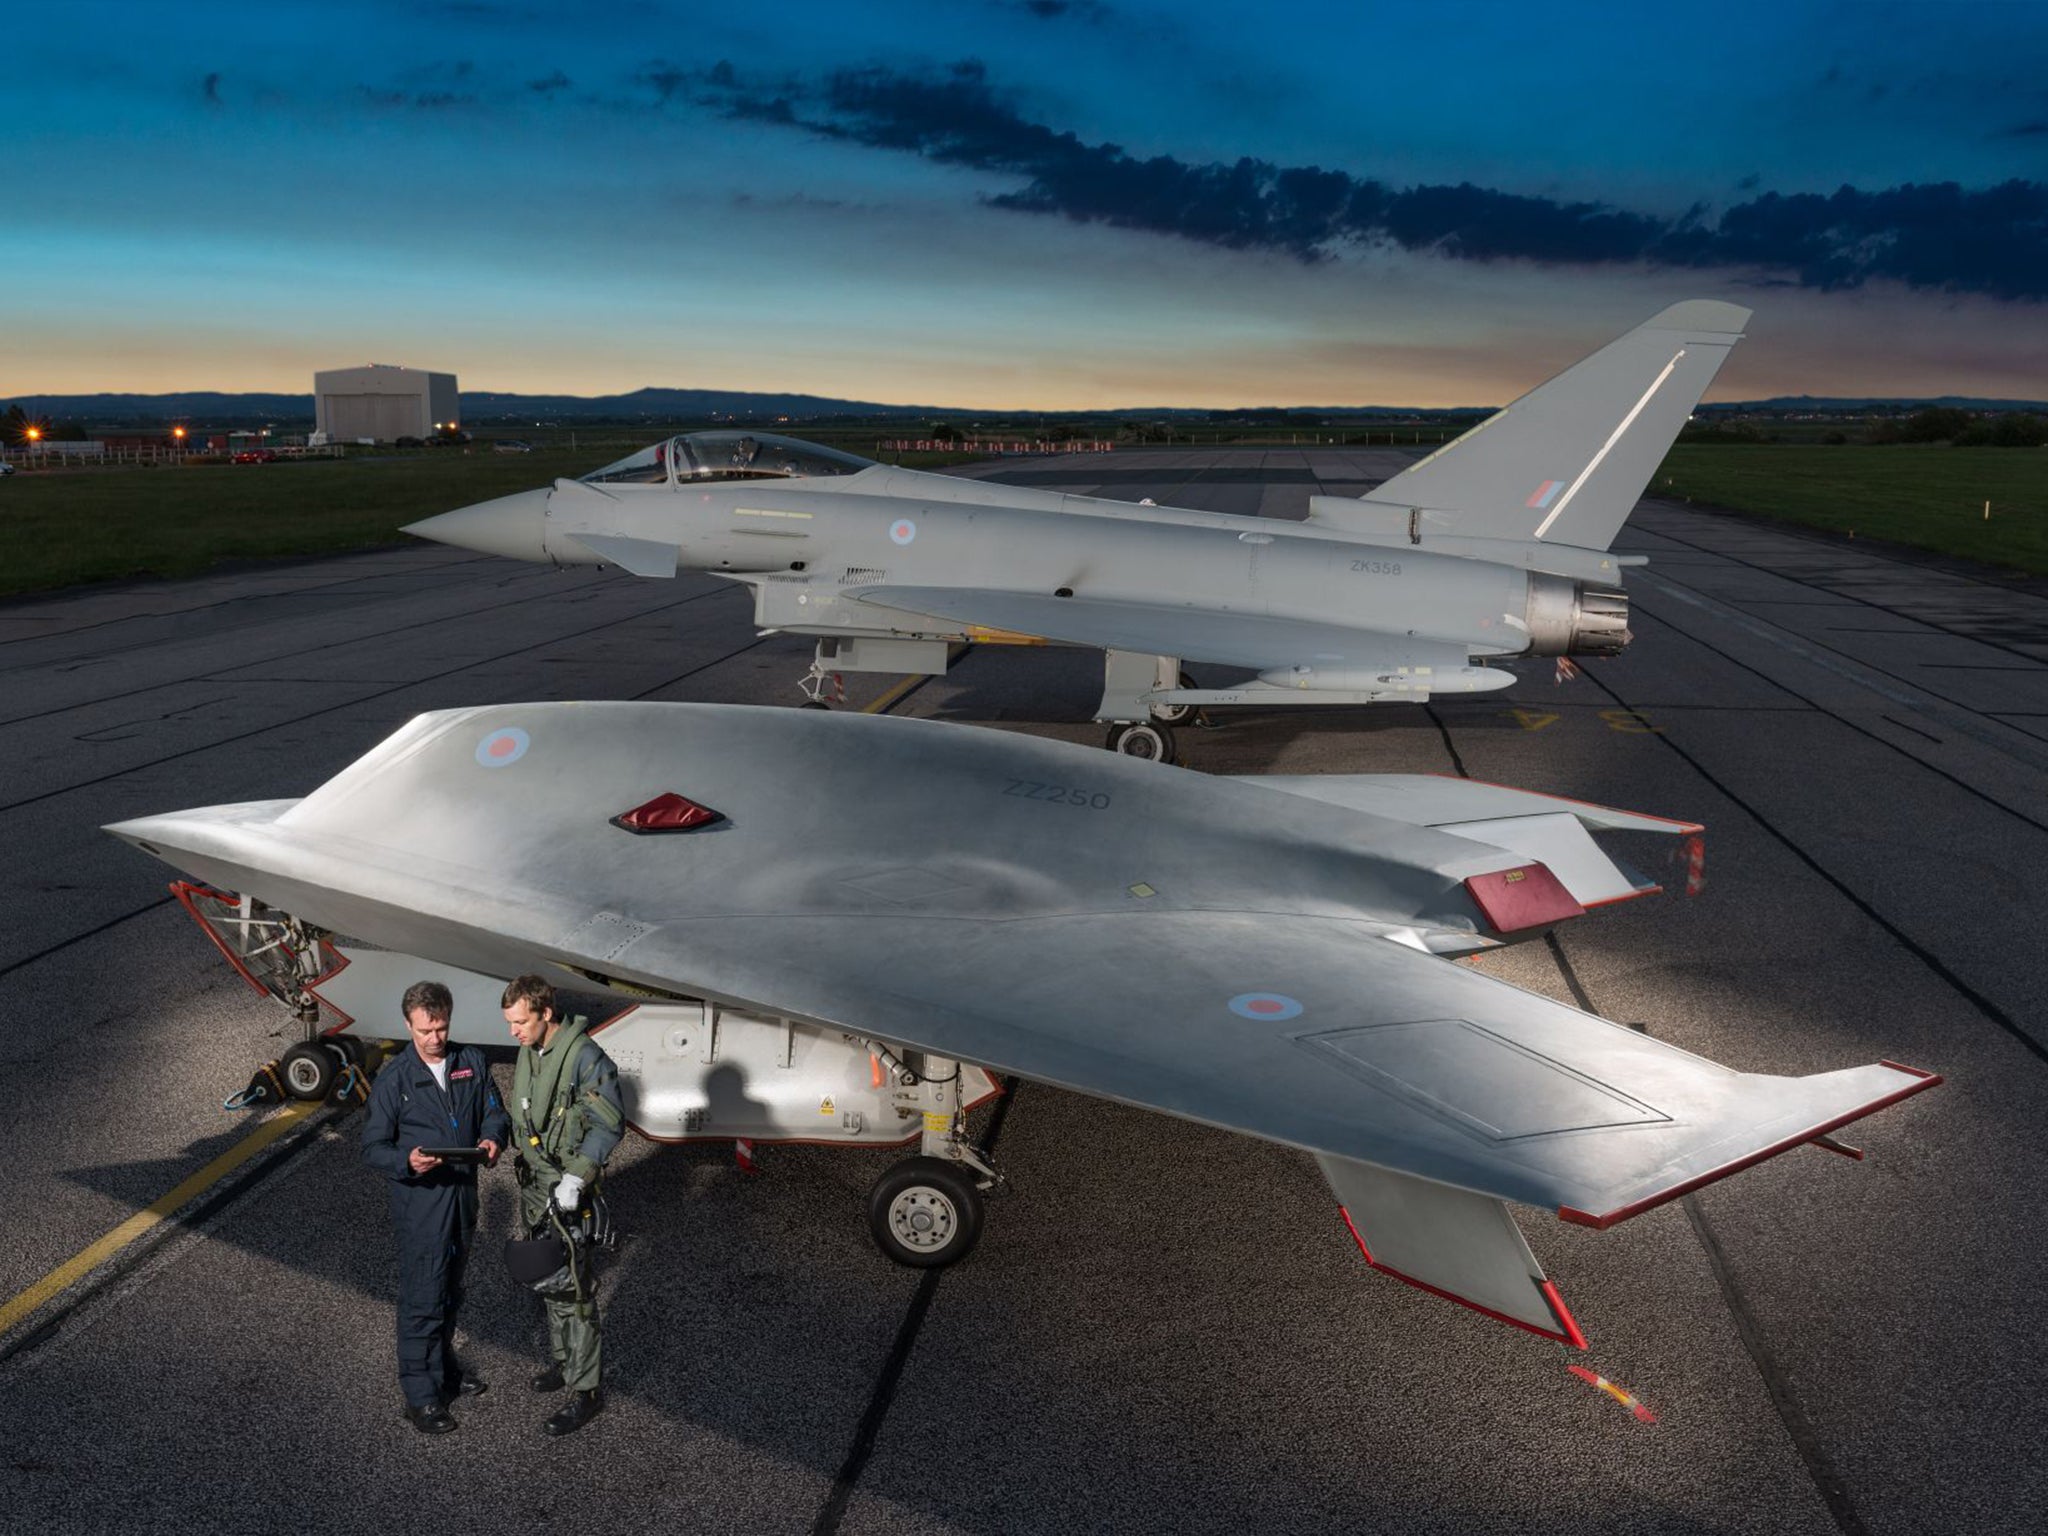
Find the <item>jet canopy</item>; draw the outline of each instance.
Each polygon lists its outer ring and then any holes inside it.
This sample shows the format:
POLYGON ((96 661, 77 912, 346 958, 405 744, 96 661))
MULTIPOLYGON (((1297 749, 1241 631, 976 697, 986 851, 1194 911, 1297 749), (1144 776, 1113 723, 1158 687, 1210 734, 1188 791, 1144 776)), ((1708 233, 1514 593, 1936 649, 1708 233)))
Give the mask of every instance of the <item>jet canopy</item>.
POLYGON ((778 435, 734 430, 713 430, 674 436, 581 477, 585 483, 675 484, 748 479, 848 476, 873 466, 873 461, 829 447, 778 435))

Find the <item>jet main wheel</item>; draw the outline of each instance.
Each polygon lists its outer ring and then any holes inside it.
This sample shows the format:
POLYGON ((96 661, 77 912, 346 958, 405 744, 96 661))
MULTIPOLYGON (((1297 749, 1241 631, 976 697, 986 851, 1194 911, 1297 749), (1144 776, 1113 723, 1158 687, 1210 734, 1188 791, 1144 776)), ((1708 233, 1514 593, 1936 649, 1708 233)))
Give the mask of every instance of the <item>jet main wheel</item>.
MULTIPOLYGON (((1189 704, 1150 705, 1151 718, 1154 723, 1166 726, 1178 726, 1188 724, 1198 714, 1200 706, 1189 704)), ((1182 689, 1192 689, 1196 686, 1190 675, 1183 671, 1178 675, 1177 686, 1182 689)))
POLYGON ((1142 759, 1171 763, 1174 758, 1174 743, 1172 733, 1165 725, 1141 722, 1112 726, 1107 742, 1108 750, 1142 759))
POLYGON ((902 1266, 932 1268, 956 1263, 971 1251, 981 1231, 983 1200, 970 1175, 956 1163, 927 1156, 914 1156, 895 1163, 873 1184, 868 1201, 871 1232, 882 1252, 902 1266))
POLYGON ((341 1066, 340 1053, 322 1042, 307 1042, 291 1047, 279 1061, 280 1076, 287 1090, 297 1099, 317 1102, 323 1101, 331 1094, 341 1066))
POLYGON ((824 702, 813 700, 797 706, 802 709, 821 710, 829 710, 830 706, 824 702))

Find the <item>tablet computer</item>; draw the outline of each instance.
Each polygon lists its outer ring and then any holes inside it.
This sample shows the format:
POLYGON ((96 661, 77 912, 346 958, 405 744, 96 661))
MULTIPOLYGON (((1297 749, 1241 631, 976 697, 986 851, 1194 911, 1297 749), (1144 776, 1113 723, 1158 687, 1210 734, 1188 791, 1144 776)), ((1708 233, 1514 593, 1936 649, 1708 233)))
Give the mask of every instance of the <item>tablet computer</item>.
POLYGON ((468 1147, 423 1147, 418 1149, 427 1155, 438 1158, 447 1163, 483 1163, 489 1155, 480 1147, 470 1146, 468 1147))

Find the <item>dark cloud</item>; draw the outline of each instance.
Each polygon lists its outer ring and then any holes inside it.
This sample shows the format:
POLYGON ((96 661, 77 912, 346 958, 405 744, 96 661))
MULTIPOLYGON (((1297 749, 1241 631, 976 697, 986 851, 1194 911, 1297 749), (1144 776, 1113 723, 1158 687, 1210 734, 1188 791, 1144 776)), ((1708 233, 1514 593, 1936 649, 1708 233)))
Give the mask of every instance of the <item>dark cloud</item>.
POLYGON ((1113 20, 1111 9, 1097 0, 1020 0, 1009 8, 1020 10, 1038 19, 1050 21, 1069 19, 1096 25, 1107 25, 1113 20))
POLYGON ((1020 178, 1022 186, 987 198, 994 207, 1151 232, 1234 249, 1269 250, 1312 263, 1354 248, 1389 246, 1467 260, 1525 260, 1558 265, 1634 264, 1747 269, 1821 289, 1848 289, 1875 280, 2007 298, 2048 298, 2048 184, 2017 180, 1979 191, 1947 183, 1868 192, 1845 186, 1831 195, 1763 193, 1717 214, 1700 205, 1675 218, 1462 185, 1401 187, 1318 167, 1280 167, 1255 159, 1195 165, 1166 155, 1140 159, 1111 143, 1092 144, 1028 119, 990 85, 984 64, 970 59, 928 77, 883 66, 837 71, 817 81, 753 82, 725 62, 700 72, 652 64, 636 78, 664 101, 688 101, 733 118, 797 126, 822 136, 1020 178))
POLYGON ((564 72, 558 68, 545 78, 527 81, 527 89, 532 92, 545 95, 567 88, 572 83, 564 72))
POLYGON ((202 93, 205 101, 210 107, 219 108, 224 104, 220 91, 222 76, 219 71, 207 73, 202 82, 202 93))
POLYGON ((382 87, 365 85, 359 88, 361 96, 371 106, 385 110, 445 111, 477 106, 479 98, 474 88, 477 72, 472 60, 454 60, 427 64, 402 72, 397 85, 382 87))
POLYGON ((2041 119, 2017 124, 2002 130, 1992 136, 2018 138, 2048 136, 2048 119, 2041 119))

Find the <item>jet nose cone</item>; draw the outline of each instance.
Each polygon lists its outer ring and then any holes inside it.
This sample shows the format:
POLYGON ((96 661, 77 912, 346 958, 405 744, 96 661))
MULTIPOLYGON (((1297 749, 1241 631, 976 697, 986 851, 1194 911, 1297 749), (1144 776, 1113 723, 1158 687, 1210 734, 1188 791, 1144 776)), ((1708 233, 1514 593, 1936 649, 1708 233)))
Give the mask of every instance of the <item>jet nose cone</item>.
POLYGON ((485 554, 526 561, 542 561, 550 558, 544 540, 548 488, 538 488, 467 506, 405 526, 402 531, 451 546, 485 554))

